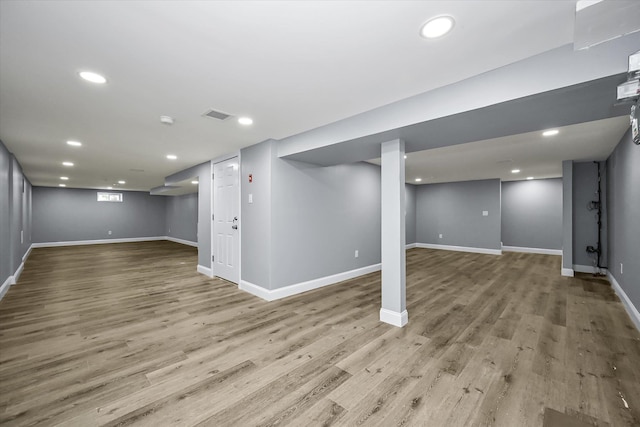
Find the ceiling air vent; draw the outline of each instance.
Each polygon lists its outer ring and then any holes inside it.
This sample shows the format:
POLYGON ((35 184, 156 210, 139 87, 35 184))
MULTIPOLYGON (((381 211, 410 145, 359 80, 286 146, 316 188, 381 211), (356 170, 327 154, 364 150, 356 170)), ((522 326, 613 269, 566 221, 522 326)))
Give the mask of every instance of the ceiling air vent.
POLYGON ((219 120, 224 120, 231 116, 230 115, 219 111, 216 111, 212 109, 210 109, 203 114, 203 116, 219 120))

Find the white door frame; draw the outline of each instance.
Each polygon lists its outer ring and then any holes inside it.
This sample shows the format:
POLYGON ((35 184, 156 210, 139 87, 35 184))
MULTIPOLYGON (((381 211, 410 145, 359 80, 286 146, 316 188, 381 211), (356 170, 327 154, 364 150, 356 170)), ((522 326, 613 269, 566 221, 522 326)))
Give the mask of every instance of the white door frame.
POLYGON ((216 164, 235 158, 238 159, 238 216, 238 224, 238 272, 239 274, 237 287, 240 287, 242 275, 242 207, 242 171, 241 152, 237 150, 237 152, 221 156, 210 161, 211 176, 210 201, 210 253, 211 251, 210 266, 213 278, 216 277, 215 273, 213 257, 215 254, 215 238, 213 214, 214 214, 214 173, 216 164))

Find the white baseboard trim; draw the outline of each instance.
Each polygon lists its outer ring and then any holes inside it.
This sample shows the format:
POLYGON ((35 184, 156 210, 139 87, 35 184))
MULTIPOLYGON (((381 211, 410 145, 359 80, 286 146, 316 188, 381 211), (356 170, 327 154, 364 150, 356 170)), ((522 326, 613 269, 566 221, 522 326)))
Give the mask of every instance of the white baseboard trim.
POLYGON ((574 272, 583 273, 587 273, 592 274, 599 273, 606 274, 607 270, 603 268, 601 269, 597 269, 596 267, 592 266, 582 265, 578 265, 574 264, 573 266, 573 270, 574 272))
POLYGON ((620 285, 612 274, 607 270, 607 276, 614 290, 619 297, 622 303, 635 326, 640 332, 640 313, 626 294, 620 285))
POLYGON ((9 289, 10 287, 14 282, 14 277, 10 275, 0 287, 0 300, 2 299, 9 289))
POLYGON ((196 242, 186 240, 173 237, 169 236, 165 236, 166 240, 194 247, 198 247, 198 243, 196 242))
POLYGON ((386 323, 390 324, 397 327, 401 327, 405 326, 408 322, 408 312, 405 310, 401 313, 390 310, 381 307, 380 312, 380 321, 386 323))
POLYGON ((262 299, 268 301, 272 301, 276 299, 272 297, 271 293, 272 291, 244 280, 240 281, 239 289, 249 293, 262 299))
POLYGON ((415 248, 417 247, 417 243, 406 244, 406 249, 410 249, 415 248))
POLYGON ((157 236, 155 237, 124 238, 112 239, 89 240, 75 241, 47 242, 35 243, 31 244, 33 248, 55 247, 68 246, 75 246, 90 245, 103 244, 120 243, 141 242, 152 241, 167 240, 165 236, 157 236))
POLYGON ((567 277, 574 277, 574 271, 573 269, 565 268, 561 268, 561 275, 567 277))
POLYGON ((250 293, 268 301, 273 301, 336 283, 381 270, 381 264, 372 265, 352 270, 299 283, 272 290, 267 289, 243 280, 242 279, 239 288, 250 293))
POLYGON ((26 261, 30 254, 32 250, 33 246, 34 245, 30 245, 28 249, 25 254, 24 254, 22 259, 24 264, 26 261))
POLYGON ((534 254, 557 255, 562 255, 562 249, 554 249, 532 248, 527 247, 509 246, 502 246, 502 250, 508 252, 532 253, 534 254))
POLYGON ((13 283, 11 284, 16 284, 19 280, 19 278, 23 271, 25 266, 24 262, 22 262, 12 277, 13 277, 13 283))
POLYGON ((213 276, 212 269, 201 265, 197 265, 197 272, 211 278, 213 278, 213 276))
POLYGON ((444 245, 434 244, 420 243, 416 243, 416 247, 421 248, 435 249, 452 251, 476 253, 496 255, 502 255, 502 250, 497 249, 479 248, 458 246, 444 245))

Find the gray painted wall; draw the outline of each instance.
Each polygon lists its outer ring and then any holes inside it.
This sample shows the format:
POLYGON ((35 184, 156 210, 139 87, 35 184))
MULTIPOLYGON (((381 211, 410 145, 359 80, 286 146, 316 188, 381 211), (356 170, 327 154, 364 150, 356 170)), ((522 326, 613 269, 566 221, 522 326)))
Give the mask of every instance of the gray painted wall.
POLYGON ((542 180, 502 182, 502 223, 501 232, 503 245, 520 247, 550 249, 562 249, 562 179, 544 179, 542 180))
POLYGON ((242 261, 241 270, 241 279, 267 289, 271 289, 271 167, 274 156, 274 141, 266 141, 241 150, 241 180, 242 184, 241 205, 241 257, 242 261), (253 203, 248 203, 249 194, 253 195, 253 203), (251 173, 254 182, 248 183, 248 177, 251 173))
POLYGON ((212 169, 211 162, 208 161, 173 174, 165 178, 165 185, 173 185, 183 181, 197 178, 199 182, 198 189, 198 223, 197 227, 198 257, 198 264, 207 268, 211 268, 211 249, 212 199, 212 169))
POLYGON ((562 196, 563 204, 562 213, 563 217, 562 240, 562 274, 569 274, 569 270, 573 271, 573 161, 565 159, 562 163, 563 178, 562 176, 563 188, 562 196))
POLYGON ((13 275, 11 256, 11 235, 10 222, 11 202, 12 179, 11 168, 12 160, 11 155, 3 144, 0 141, 0 285, 4 284, 7 279, 13 275))
POLYGON ((640 250, 640 146, 636 146, 631 140, 631 134, 629 129, 607 161, 608 181, 608 222, 609 226, 608 259, 609 270, 636 308, 640 310, 640 265, 638 261, 640 250), (621 262, 624 266, 622 274, 620 267, 621 262))
MULTIPOLYGON (((595 258, 586 253, 586 246, 597 246, 597 216, 595 210, 590 211, 587 207, 588 203, 597 199, 597 165, 592 162, 574 162, 573 169, 573 265, 593 266, 595 258)), ((603 214, 603 220, 602 243, 603 255, 601 259, 601 264, 605 265, 607 257, 607 220, 605 207, 603 214)), ((602 192, 602 199, 606 206, 607 191, 604 176, 606 172, 606 164, 601 162, 601 171, 603 175, 602 192)))
POLYGON ((417 186, 410 184, 405 184, 405 196, 406 208, 405 227, 406 245, 416 243, 416 198, 417 186))
POLYGON ((501 188, 499 179, 485 180, 423 185, 418 186, 416 202, 417 234, 417 243, 423 243, 492 249, 501 250, 501 215, 500 198, 501 188), (488 211, 488 216, 482 216, 483 211, 488 211), (439 233, 444 236, 439 239, 439 233))
POLYGON ((0 140, 0 285, 4 284, 10 276, 14 275, 23 261, 23 258, 31 244, 31 185, 24 175, 20 164, 0 140))
POLYGON ((166 201, 164 196, 152 196, 144 192, 123 191, 123 202, 97 202, 97 190, 61 188, 33 187, 33 241, 38 243, 47 242, 72 241, 129 238, 165 236, 165 205, 166 201), (107 234, 110 229, 112 234, 107 234))
POLYGON ((274 158, 272 165, 272 289, 380 263, 381 255, 381 174, 379 166, 364 163, 347 164, 329 167, 321 167, 305 163, 274 158), (359 250, 359 258, 354 257, 355 250, 359 250))
POLYGON ((198 193, 194 193, 180 196, 166 197, 166 235, 172 237, 192 242, 198 242, 197 230, 198 222, 198 193))

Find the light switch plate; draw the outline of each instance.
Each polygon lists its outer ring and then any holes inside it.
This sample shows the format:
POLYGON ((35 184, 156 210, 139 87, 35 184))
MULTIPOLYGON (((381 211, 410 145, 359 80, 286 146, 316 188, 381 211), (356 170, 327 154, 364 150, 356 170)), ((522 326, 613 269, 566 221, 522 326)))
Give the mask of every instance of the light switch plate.
POLYGON ((484 216, 488 216, 489 212, 487 211, 483 211, 482 214, 484 216))

